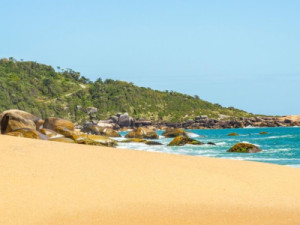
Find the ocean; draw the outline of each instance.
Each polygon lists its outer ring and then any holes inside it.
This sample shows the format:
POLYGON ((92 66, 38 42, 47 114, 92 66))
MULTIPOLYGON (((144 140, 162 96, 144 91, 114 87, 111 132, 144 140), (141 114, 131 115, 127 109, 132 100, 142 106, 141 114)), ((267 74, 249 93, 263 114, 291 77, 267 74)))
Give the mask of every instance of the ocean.
MULTIPOLYGON (((300 127, 281 127, 271 128, 249 128, 227 129, 191 130, 186 130, 191 138, 198 140, 205 143, 209 142, 213 142, 217 145, 207 145, 207 144, 198 146, 194 145, 176 146, 174 147, 166 146, 173 138, 165 138, 161 135, 164 131, 156 131, 160 135, 157 141, 162 143, 164 145, 155 146, 151 146, 140 143, 120 143, 118 148, 126 148, 147 151, 187 155, 211 157, 253 161, 283 165, 300 168, 300 127), (230 153, 226 152, 230 147, 239 142, 246 142, 256 145, 264 151, 257 153, 230 153), (237 132, 240 136, 228 136, 226 135, 233 132, 237 132), (269 133, 261 136, 259 133, 264 131, 269 133)), ((117 138, 117 140, 125 139, 124 136, 129 132, 120 132, 123 138, 117 138)))

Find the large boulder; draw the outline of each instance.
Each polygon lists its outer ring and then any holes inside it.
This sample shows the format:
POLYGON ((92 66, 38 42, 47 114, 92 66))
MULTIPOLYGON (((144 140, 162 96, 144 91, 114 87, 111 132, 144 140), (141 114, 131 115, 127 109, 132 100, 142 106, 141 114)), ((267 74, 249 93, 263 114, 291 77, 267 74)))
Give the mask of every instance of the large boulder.
POLYGON ((55 131, 59 134, 63 135, 65 138, 69 138, 73 140, 74 140, 77 144, 79 140, 83 138, 86 138, 86 135, 81 133, 81 132, 70 130, 64 127, 56 127, 55 131))
POLYGON ((103 135, 109 137, 121 137, 121 136, 118 132, 111 128, 103 128, 101 129, 100 130, 100 135, 103 135))
POLYGON ((140 127, 132 131, 125 136, 127 138, 137 138, 144 139, 142 138, 151 139, 158 139, 159 137, 157 133, 153 130, 148 128, 140 127))
POLYGON ((201 142, 191 138, 183 136, 178 136, 174 138, 168 145, 169 146, 182 146, 186 144, 197 145, 201 145, 205 144, 201 142))
POLYGON ((118 125, 121 127, 133 127, 134 125, 134 119, 127 114, 129 113, 125 113, 121 115, 120 116, 118 119, 118 125))
MULTIPOLYGON (((114 147, 118 145, 116 141, 107 137, 102 136, 98 135, 88 135, 84 136, 83 134, 83 142, 86 142, 86 144, 94 145, 98 145, 110 147, 114 147)), ((77 142, 78 144, 78 139, 77 142)))
POLYGON ((187 138, 187 134, 184 130, 177 128, 168 128, 161 134, 165 137, 173 137, 182 136, 186 136, 187 138))
POLYGON ((236 144, 228 150, 227 151, 227 152, 244 153, 254 153, 262 151, 261 149, 256 146, 252 144, 246 143, 238 143, 236 144))
POLYGON ((21 128, 17 129, 11 132, 7 133, 7 135, 21 137, 36 139, 40 139, 44 140, 49 138, 48 137, 38 132, 37 130, 28 128, 21 128))
POLYGON ((3 112, 0 116, 1 123, 1 133, 4 134, 20 128, 26 128, 35 129, 33 130, 39 129, 40 125, 44 122, 41 119, 31 114, 24 111, 18 110, 8 110, 3 112))
POLYGON ((111 128, 99 127, 101 126, 95 125, 90 125, 85 127, 84 126, 83 132, 91 134, 107 136, 108 137, 121 137, 121 135, 116 131, 111 128))
POLYGON ((52 117, 48 117, 45 121, 43 125, 43 129, 44 128, 56 131, 57 126, 58 127, 65 128, 69 130, 74 130, 74 125, 71 121, 63 119, 52 117))
POLYGON ((82 130, 82 132, 90 134, 94 134, 99 135, 100 133, 100 129, 102 128, 98 126, 93 124, 85 124, 82 130))
POLYGON ((55 131, 60 134, 67 138, 74 140, 76 143, 81 144, 91 145, 104 146, 113 147, 117 145, 117 142, 114 140, 110 139, 110 138, 98 135, 90 135, 82 133, 77 131, 73 131, 68 129, 64 127, 56 127, 55 131))

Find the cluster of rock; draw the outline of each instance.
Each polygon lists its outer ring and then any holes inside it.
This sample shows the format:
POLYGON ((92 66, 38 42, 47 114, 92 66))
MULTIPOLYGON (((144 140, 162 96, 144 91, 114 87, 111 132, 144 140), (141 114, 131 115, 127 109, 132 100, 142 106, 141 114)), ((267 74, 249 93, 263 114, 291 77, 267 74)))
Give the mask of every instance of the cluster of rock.
MULTIPOLYGON (((133 142, 139 143, 143 143, 149 145, 162 145, 162 144, 158 142, 145 140, 146 139, 157 139, 159 138, 157 134, 154 130, 147 128, 140 127, 136 129, 135 129, 127 134, 125 137, 129 139, 127 139, 120 142, 126 143, 133 142)), ((202 145, 205 143, 188 137, 188 135, 184 130, 176 128, 167 128, 162 135, 167 138, 175 138, 167 145, 170 146, 182 146, 187 144, 196 145, 202 145)), ((226 152, 239 153, 256 153, 262 151, 261 149, 256 146, 252 144, 246 143, 237 143, 226 152)), ((230 136, 238 136, 238 134, 236 133, 231 133, 227 135, 230 136)), ((214 143, 210 142, 206 143, 210 145, 215 145, 214 143)), ((265 134, 268 132, 262 132, 259 134, 265 134)))
POLYGON ((126 113, 123 114, 119 113, 115 114, 117 115, 112 116, 109 118, 111 122, 116 124, 117 125, 122 128, 123 127, 133 127, 135 122, 133 118, 126 112, 126 113))
MULTIPOLYGON (((162 144, 158 142, 150 141, 150 142, 143 139, 159 139, 159 137, 155 130, 148 128, 143 127, 139 127, 128 133, 125 137, 129 139, 122 141, 123 142, 133 142, 144 143, 150 145, 160 145, 162 144)), ((170 128, 166 129, 162 135, 167 138, 175 138, 167 145, 170 146, 182 146, 187 144, 196 145, 203 145, 204 143, 188 137, 187 133, 183 130, 181 129, 170 128)), ((215 144, 210 142, 206 144, 214 145, 215 144)))
POLYGON ((282 117, 245 117, 237 119, 231 119, 227 118, 223 119, 213 119, 206 116, 197 116, 194 120, 190 119, 185 122, 181 123, 160 123, 159 126, 174 127, 174 128, 197 129, 211 129, 234 128, 241 128, 249 126, 256 127, 273 127, 300 126, 300 121, 294 121, 290 119, 285 119, 282 117))
POLYGON ((156 134, 155 130, 148 128, 142 127, 138 127, 140 128, 135 129, 127 134, 125 137, 128 138, 139 138, 154 139, 158 139, 159 137, 157 133, 156 134))
POLYGON ((106 128, 111 128, 115 130, 118 130, 122 128, 132 128, 135 126, 135 122, 133 118, 127 113, 118 113, 115 115, 106 120, 98 120, 98 121, 93 117, 91 115, 96 112, 97 108, 91 107, 88 113, 90 116, 90 121, 84 122, 83 126, 79 125, 77 127, 78 129, 82 129, 84 131, 94 133, 94 130, 106 128))
POLYGON ((86 128, 90 126, 108 127, 117 130, 123 130, 130 129, 138 127, 150 127, 159 129, 172 128, 195 129, 216 129, 231 128, 256 127, 277 127, 296 126, 300 126, 300 119, 294 119, 291 117, 266 117, 262 116, 250 117, 234 118, 224 115, 220 115, 219 119, 210 118, 205 115, 198 116, 194 118, 181 123, 161 122, 156 122, 144 119, 136 119, 136 120, 127 113, 118 113, 110 117, 109 119, 96 121, 93 115, 95 115, 98 108, 90 107, 86 110, 91 119, 90 122, 86 122, 82 127, 80 126, 79 128, 86 128))
MULTIPOLYGON (((36 116, 24 111, 18 110, 7 110, 0 114, 0 124, 1 134, 13 136, 53 141, 102 146, 116 146, 118 142, 108 137, 120 137, 120 134, 111 127, 105 127, 93 124, 88 124, 81 130, 76 130, 74 125, 71 121, 54 117, 50 117, 43 120, 36 116)), ((147 127, 139 127, 134 129, 125 136, 127 139, 120 142, 133 142, 144 143, 148 145, 162 145, 161 143, 151 140, 155 139, 159 139, 159 137, 155 130, 147 127)), ((184 130, 177 128, 167 128, 162 135, 167 138, 175 138, 167 146, 182 146, 187 144, 196 145, 203 145, 204 143, 194 139, 190 138, 184 130)), ((249 153, 255 153, 261 151, 257 146, 246 143, 238 143, 228 150, 228 152, 249 153)), ((126 114, 117 115, 114 121, 122 125, 132 126, 133 120, 126 114)), ((238 136, 238 133, 231 133, 227 136, 238 136)), ((206 144, 214 145, 215 144, 210 142, 206 144)), ((267 132, 262 132, 259 134, 267 134, 267 132)))
POLYGON ((36 116, 24 111, 18 110, 7 110, 0 114, 1 134, 4 134, 12 136, 23 137, 52 141, 83 144, 104 146, 108 146, 112 147, 117 145, 116 141, 107 137, 115 131, 111 129, 102 130, 101 137, 100 135, 86 134, 74 129, 75 127, 71 121, 53 117, 46 118, 44 121, 36 116))

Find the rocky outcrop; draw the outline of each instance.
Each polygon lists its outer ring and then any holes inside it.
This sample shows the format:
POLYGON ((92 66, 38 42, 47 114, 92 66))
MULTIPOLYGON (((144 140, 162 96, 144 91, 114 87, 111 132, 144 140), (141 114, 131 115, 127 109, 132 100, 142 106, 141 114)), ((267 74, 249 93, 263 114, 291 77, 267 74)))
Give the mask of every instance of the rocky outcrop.
POLYGON ((177 128, 167 128, 162 134, 162 136, 170 138, 170 137, 185 136, 187 137, 188 136, 186 132, 184 130, 177 128))
POLYGON ((100 129, 102 129, 102 128, 96 125, 90 124, 85 124, 82 130, 81 131, 88 134, 94 134, 99 135, 100 133, 100 129))
POLYGON ((43 122, 41 119, 31 114, 24 111, 18 110, 8 110, 1 113, 0 117, 1 123, 0 121, 1 127, 1 133, 3 134, 22 128, 28 128, 36 130, 38 130, 43 122))
POLYGON ((123 113, 117 113, 116 115, 110 116, 111 117, 107 120, 103 121, 103 120, 98 122, 98 123, 99 126, 112 127, 110 128, 118 129, 128 127, 134 127, 135 123, 135 120, 127 113, 121 114, 123 113), (101 123, 104 125, 100 125, 99 123, 101 123))
POLYGON ((167 127, 189 129, 215 129, 232 128, 255 127, 270 127, 293 126, 300 126, 300 116, 275 117, 263 117, 265 116, 249 117, 235 118, 222 115, 217 119, 210 118, 204 115, 205 116, 198 116, 193 120, 188 120, 182 123, 176 123, 162 122, 155 124, 158 127, 167 127))
POLYGON ((252 144, 246 143, 238 143, 236 144, 227 151, 227 152, 242 153, 254 153, 262 151, 261 149, 256 146, 252 144))
POLYGON ((84 127, 82 131, 89 134, 101 135, 109 137, 121 137, 121 135, 116 131, 111 128, 101 127, 97 125, 91 125, 84 127))
POLYGON ((178 136, 174 138, 168 145, 169 146, 182 146, 187 144, 196 145, 201 145, 205 144, 201 142, 191 138, 183 136, 178 136))
POLYGON ((76 140, 81 134, 80 132, 72 131, 74 130, 69 130, 69 129, 65 127, 58 126, 56 127, 55 128, 55 132, 57 132, 59 134, 63 135, 65 137, 70 138, 76 141, 76 140))
POLYGON ((116 131, 111 128, 102 128, 104 129, 100 130, 100 135, 103 135, 109 137, 121 137, 121 135, 116 131))
POLYGON ((58 127, 63 128, 65 128, 69 130, 74 130, 74 125, 71 121, 63 119, 52 117, 48 117, 45 121, 43 125, 43 129, 44 128, 56 131, 56 130, 58 127))
POLYGON ((21 137, 36 139, 40 139, 44 140, 49 138, 48 137, 40 133, 36 130, 29 128, 18 128, 20 129, 15 129, 14 131, 7 133, 7 135, 21 137))
MULTIPOLYGON (((53 117, 49 117, 44 121, 33 115, 23 111, 17 110, 9 110, 0 114, 1 126, 1 133, 3 133, 12 136, 22 137, 54 141, 69 143, 88 144, 88 145, 105 146, 113 147, 117 145, 116 141, 104 136, 96 135, 88 135, 78 131, 74 131, 74 125, 71 121, 53 117), (43 124, 43 128, 40 129, 40 124, 43 124)), ((102 134, 114 136, 120 136, 117 132, 112 129, 100 128, 102 129, 100 133, 102 134)))
POLYGON ((139 120, 135 120, 134 123, 135 127, 146 126, 152 126, 153 125, 152 121, 144 119, 137 119, 139 120))
POLYGON ((40 131, 40 132, 50 138, 56 137, 61 135, 58 134, 58 133, 52 130, 44 128, 43 127, 40 131))
POLYGON ((158 139, 159 137, 157 133, 153 130, 148 128, 140 127, 132 131, 125 136, 127 138, 139 138, 144 139, 142 138, 149 139, 158 139))
POLYGON ((118 119, 118 125, 121 127, 133 127, 134 125, 134 119, 127 114, 129 113, 125 113, 121 115, 120 116, 118 119))
POLYGON ((119 117, 117 116, 112 116, 108 119, 112 120, 112 122, 117 124, 119 119, 119 117))
POLYGON ((56 132, 62 135, 66 138, 68 138, 74 140, 75 143, 82 144, 92 145, 103 146, 113 147, 117 145, 117 142, 114 140, 110 139, 110 138, 98 135, 92 135, 86 134, 76 131, 68 130, 67 128, 63 127, 56 127, 56 132))
POLYGON ((17 129, 25 128, 32 129, 36 130, 36 126, 34 122, 31 120, 24 119, 24 118, 18 115, 12 113, 8 113, 4 115, 1 121, 1 133, 3 134, 11 132, 17 129))
MULTIPOLYGON (((86 135, 86 138, 85 141, 88 140, 88 142, 90 142, 91 139, 93 141, 91 142, 86 144, 98 145, 110 147, 114 147, 118 145, 116 141, 107 137, 102 136, 98 135, 86 135)), ((83 136, 83 140, 85 137, 85 136, 83 136)))

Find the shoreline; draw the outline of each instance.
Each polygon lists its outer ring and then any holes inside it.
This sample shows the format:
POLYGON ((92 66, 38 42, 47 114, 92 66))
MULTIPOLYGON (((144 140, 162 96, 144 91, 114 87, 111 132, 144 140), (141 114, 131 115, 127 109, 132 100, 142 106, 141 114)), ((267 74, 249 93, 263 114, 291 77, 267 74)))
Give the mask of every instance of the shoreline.
POLYGON ((50 224, 92 224, 212 224, 216 225, 221 224, 297 224, 300 220, 300 169, 265 163, 213 158, 199 157, 160 153, 153 153, 143 151, 71 144, 28 139, 0 135, 1 146, 0 157, 0 196, 0 224, 50 224))

